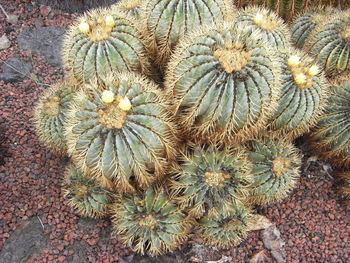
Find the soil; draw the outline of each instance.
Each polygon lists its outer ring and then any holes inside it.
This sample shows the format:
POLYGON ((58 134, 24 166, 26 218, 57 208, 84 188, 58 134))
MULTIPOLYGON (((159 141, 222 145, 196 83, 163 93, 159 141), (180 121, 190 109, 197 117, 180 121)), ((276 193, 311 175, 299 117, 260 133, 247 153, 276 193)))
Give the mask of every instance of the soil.
MULTIPOLYGON (((219 250, 206 246, 194 237, 179 250, 156 259, 134 255, 131 249, 121 244, 117 237, 111 236, 111 228, 109 220, 93 220, 82 218, 68 206, 61 193, 62 175, 68 158, 57 156, 40 143, 35 133, 33 125, 33 107, 41 94, 48 86, 63 78, 63 71, 58 64, 50 64, 47 56, 34 49, 21 50, 16 39, 25 28, 61 27, 64 31, 78 14, 69 14, 54 8, 66 1, 55 1, 50 9, 39 5, 45 2, 22 0, 1 0, 2 5, 8 13, 20 16, 17 24, 8 24, 5 17, 0 11, 0 36, 5 33, 11 42, 11 46, 0 52, 0 62, 15 56, 25 62, 30 62, 33 68, 29 77, 8 83, 0 80, 0 109, 1 143, 0 153, 5 152, 0 158, 0 262, 10 263, 72 262, 76 263, 91 262, 105 263, 118 262, 124 263, 139 262, 146 263, 157 262, 204 262, 209 261, 227 263, 247 262, 252 255, 265 249, 260 232, 251 232, 247 239, 238 246, 225 250, 219 250)), ((306 137, 297 141, 297 145, 304 152, 303 173, 298 186, 288 199, 281 202, 258 208, 258 212, 267 216, 276 226, 285 242, 284 249, 286 262, 298 262, 341 263, 350 262, 350 228, 349 215, 342 203, 341 197, 337 194, 335 181, 333 177, 335 170, 329 163, 316 157, 308 147, 306 137)))

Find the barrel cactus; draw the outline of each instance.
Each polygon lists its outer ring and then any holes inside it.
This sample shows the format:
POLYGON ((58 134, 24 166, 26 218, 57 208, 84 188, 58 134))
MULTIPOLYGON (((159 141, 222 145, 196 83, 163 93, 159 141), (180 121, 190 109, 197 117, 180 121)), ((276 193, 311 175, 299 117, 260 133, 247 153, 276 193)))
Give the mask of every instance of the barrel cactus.
POLYGON ((346 73, 341 75, 333 81, 330 91, 329 101, 325 109, 325 112, 317 124, 316 128, 311 132, 311 142, 314 147, 313 148, 321 155, 331 160, 335 163, 342 166, 350 166, 350 85, 350 76, 346 73))
POLYGON ((255 203, 264 204, 273 201, 277 201, 287 197, 290 191, 295 188, 298 179, 300 175, 301 158, 297 150, 292 143, 276 138, 263 137, 261 138, 249 141, 246 146, 248 158, 252 165, 253 185, 252 183, 250 200, 255 203))
POLYGON ((227 0, 153 0, 149 0, 145 6, 143 22, 145 27, 144 32, 149 41, 149 46, 154 58, 155 62, 160 65, 164 65, 166 64, 176 45, 185 34, 202 25, 208 25, 216 23, 223 20, 233 14, 232 8, 233 6, 231 2, 227 0))
POLYGON ((141 37, 141 32, 134 18, 114 8, 113 10, 103 9, 97 9, 83 15, 71 27, 64 39, 63 46, 63 59, 65 68, 70 75, 80 81, 87 81, 94 78, 99 78, 103 79, 108 72, 119 71, 133 71, 148 74, 149 66, 145 44, 141 37))
POLYGON ((317 62, 323 67, 328 75, 333 76, 350 69, 350 10, 340 12, 324 20, 324 22, 315 28, 305 46, 305 49, 317 58, 317 62))
POLYGON ((115 231, 125 244, 132 244, 135 250, 142 254, 148 254, 152 256, 156 256, 175 249, 185 240, 191 225, 191 221, 168 197, 164 190, 151 187, 142 193, 131 195, 127 195, 123 196, 112 205, 112 224, 115 231))
POLYGON ((43 142, 57 153, 64 155, 67 151, 67 143, 64 134, 64 128, 67 114, 70 104, 78 89, 77 85, 73 82, 67 80, 56 83, 46 90, 39 100, 35 108, 34 116, 36 127, 36 131, 41 141, 43 142))
POLYGON ((141 16, 142 9, 142 5, 144 2, 144 0, 121 0, 120 2, 119 0, 115 6, 117 9, 127 13, 127 14, 136 18, 137 19, 139 19, 141 16))
POLYGON ((211 146, 206 149, 196 149, 193 154, 189 153, 182 155, 180 165, 173 169, 173 179, 170 184, 171 191, 177 196, 176 199, 180 206, 187 209, 192 216, 199 217, 209 211, 215 215, 229 213, 233 203, 242 203, 246 198, 249 192, 249 188, 252 182, 252 178, 250 172, 250 165, 244 153, 241 149, 226 148, 221 150, 213 146, 211 146))
POLYGON ((281 95, 278 101, 278 107, 270 121, 269 129, 277 134, 281 134, 293 139, 308 131, 316 123, 320 116, 326 103, 328 91, 328 86, 327 81, 322 71, 314 62, 314 59, 308 56, 303 52, 293 49, 289 49, 280 53, 282 69, 281 79, 282 81, 282 88, 281 95))
POLYGON ((249 7, 238 13, 234 20, 236 24, 244 29, 249 34, 258 32, 261 36, 261 39, 265 40, 278 49, 282 49, 287 48, 290 46, 291 35, 290 34, 289 29, 282 19, 277 16, 273 11, 259 7, 249 7))
POLYGON ((198 221, 197 229, 196 233, 198 237, 203 239, 207 244, 221 248, 228 248, 238 244, 246 237, 249 229, 249 225, 252 221, 253 216, 252 215, 250 209, 242 205, 237 206, 233 206, 229 214, 220 214, 216 216, 205 216, 198 221))
POLYGON ((120 73, 111 76, 102 83, 95 81, 86 86, 76 97, 67 118, 67 124, 66 135, 69 147, 69 152, 78 165, 82 168, 84 172, 89 173, 96 177, 106 178, 113 181, 120 191, 132 190, 136 184, 141 187, 150 185, 163 175, 167 167, 167 161, 174 158, 174 148, 176 143, 175 130, 166 108, 166 104, 155 84, 133 73, 120 73))
POLYGON ((303 47, 310 34, 319 24, 323 23, 325 19, 328 19, 328 16, 332 15, 340 10, 328 7, 326 8, 313 8, 306 11, 297 17, 293 22, 291 27, 292 35, 292 42, 296 47, 301 48, 303 47))
POLYGON ((110 206, 113 200, 113 194, 107 189, 101 186, 97 183, 90 177, 83 173, 73 165, 69 165, 66 171, 63 188, 64 197, 68 200, 68 204, 79 212, 83 216, 96 218, 100 218, 109 215, 110 206))
POLYGON ((259 34, 245 35, 241 27, 235 27, 233 23, 210 28, 202 31, 183 41, 173 56, 168 69, 166 80, 167 93, 174 101, 174 111, 187 136, 193 140, 207 140, 218 141, 229 140, 235 142, 244 140, 262 128, 273 113, 278 99, 280 83, 279 78, 280 65, 269 43, 261 41, 259 34))

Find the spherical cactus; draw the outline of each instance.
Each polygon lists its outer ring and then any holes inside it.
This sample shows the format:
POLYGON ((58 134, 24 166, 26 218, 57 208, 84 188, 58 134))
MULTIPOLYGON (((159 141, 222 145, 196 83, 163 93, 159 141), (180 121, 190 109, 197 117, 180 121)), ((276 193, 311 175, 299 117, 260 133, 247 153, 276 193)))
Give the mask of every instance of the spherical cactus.
POLYGON ((246 146, 248 158, 252 165, 253 183, 251 189, 251 195, 250 200, 255 203, 264 204, 273 201, 277 201, 287 197, 289 193, 296 185, 297 181, 300 176, 301 157, 298 153, 298 151, 291 143, 280 139, 264 137, 262 138, 249 141, 246 146))
POLYGON ((305 48, 309 53, 317 58, 317 62, 323 67, 328 75, 334 75, 350 69, 350 9, 336 14, 323 20, 325 21, 316 27, 307 41, 305 48))
POLYGON ((66 70, 75 78, 79 80, 86 81, 96 77, 103 79, 108 72, 119 71, 133 71, 148 74, 149 70, 149 64, 145 45, 141 37, 141 32, 134 18, 114 8, 113 10, 99 9, 87 13, 78 19, 76 23, 72 25, 64 40, 63 47, 63 59, 66 70))
POLYGON ((63 188, 64 196, 68 201, 68 204, 79 212, 83 216, 96 218, 100 218, 109 215, 109 211, 113 198, 113 194, 107 189, 101 186, 90 177, 83 173, 73 165, 70 165, 66 171, 63 188))
POLYGON ((350 164, 350 129, 349 131, 350 123, 350 77, 347 73, 342 75, 341 75, 333 81, 330 91, 329 101, 325 109, 325 112, 317 124, 316 128, 311 132, 311 142, 315 150, 321 155, 333 161, 335 164, 349 166, 350 164))
POLYGON ((192 216, 199 217, 210 210, 209 215, 228 214, 232 208, 232 204, 235 204, 244 202, 249 193, 250 188, 252 181, 250 170, 250 164, 247 159, 245 153, 240 149, 225 148, 221 150, 213 146, 211 146, 206 149, 196 149, 193 154, 183 154, 181 164, 173 169, 173 179, 170 184, 170 188, 175 195, 178 203, 182 208, 186 208, 192 216))
POLYGON ((160 65, 165 65, 178 42, 185 34, 202 25, 208 25, 216 23, 223 20, 233 14, 232 8, 233 6, 231 2, 227 0, 187 0, 183 1, 177 0, 149 0, 145 7, 144 14, 143 23, 145 27, 144 31, 145 35, 149 40, 149 46, 152 53, 153 53, 155 62, 160 65))
POLYGON ((292 34, 292 42, 296 47, 301 48, 304 46, 306 40, 309 36, 311 32, 315 29, 316 26, 324 22, 324 20, 328 18, 329 15, 332 15, 339 10, 332 8, 328 7, 326 8, 313 8, 308 10, 300 15, 294 20, 291 28, 292 34))
POLYGON ((290 45, 291 36, 288 27, 284 23, 282 19, 277 16, 274 12, 267 9, 262 8, 258 7, 248 7, 242 11, 235 17, 234 21, 238 27, 242 27, 243 30, 249 34, 253 32, 258 32, 260 35, 262 40, 266 41, 270 44, 278 49, 288 48, 290 45))
POLYGON ((146 187, 163 175, 167 167, 167 160, 173 159, 175 154, 174 147, 176 143, 175 130, 166 108, 166 104, 155 84, 135 74, 127 73, 119 73, 109 78, 103 83, 92 82, 81 91, 72 103, 73 106, 68 114, 66 135, 69 147, 69 152, 84 172, 93 174, 94 177, 106 178, 113 181, 119 187, 119 191, 132 190, 135 183, 139 186, 146 187))
POLYGON ((114 230, 125 244, 131 244, 137 252, 142 254, 146 253, 152 256, 156 256, 175 249, 185 240, 191 225, 191 221, 168 197, 162 189, 154 188, 149 188, 146 192, 136 195, 126 195, 122 197, 113 205, 112 212, 112 222, 114 230))
POLYGON ((282 73, 281 77, 282 83, 282 89, 280 97, 278 101, 278 107, 270 121, 269 129, 277 134, 281 134, 293 139, 308 131, 317 121, 320 116, 325 105, 328 92, 328 88, 327 81, 319 67, 314 63, 314 59, 308 56, 303 52, 294 49, 290 49, 280 53, 280 59, 282 67, 282 73))
POLYGON ((193 140, 208 140, 219 141, 228 140, 237 142, 248 138, 266 124, 266 122, 274 112, 279 92, 279 70, 280 66, 269 44, 260 40, 259 34, 244 35, 241 27, 237 28, 232 24, 226 24, 201 31, 185 40, 180 44, 171 60, 167 74, 166 81, 167 92, 174 101, 174 110, 187 136, 193 140))
POLYGON ((198 221, 197 232, 198 237, 203 239, 206 243, 219 248, 228 248, 238 244, 246 237, 249 229, 248 225, 251 223, 253 217, 249 209, 242 205, 237 206, 233 206, 231 210, 230 214, 219 214, 216 216, 206 216, 202 218, 198 221))
POLYGON ((71 81, 63 81, 53 85, 48 89, 45 92, 39 100, 35 108, 34 116, 36 127, 36 131, 41 141, 42 141, 57 153, 65 155, 67 151, 67 143, 64 134, 64 128, 66 117, 70 104, 78 89, 77 85, 71 81))
POLYGON ((121 0, 120 2, 119 0, 115 6, 117 9, 127 13, 127 14, 132 16, 138 19, 141 17, 142 9, 142 4, 145 2, 142 0, 121 0))

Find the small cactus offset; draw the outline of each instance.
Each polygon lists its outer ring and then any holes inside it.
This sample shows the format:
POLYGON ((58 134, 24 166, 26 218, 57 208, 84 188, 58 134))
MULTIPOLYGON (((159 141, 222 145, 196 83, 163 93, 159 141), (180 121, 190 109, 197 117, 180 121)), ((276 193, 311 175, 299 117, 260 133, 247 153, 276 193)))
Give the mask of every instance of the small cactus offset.
POLYGON ((327 17, 322 24, 318 25, 312 32, 305 45, 304 49, 317 58, 317 63, 321 65, 329 76, 335 76, 340 73, 345 71, 350 70, 350 10, 339 12, 330 17, 327 17))
POLYGON ((310 34, 319 24, 323 23, 325 19, 328 19, 328 16, 335 14, 339 10, 332 8, 329 7, 325 8, 313 8, 303 13, 296 18, 295 18, 291 27, 292 37, 292 42, 296 47, 301 48, 303 47, 310 34))
POLYGON ((243 28, 246 32, 250 34, 254 33, 259 33, 262 40, 266 41, 278 49, 282 49, 290 47, 291 36, 288 28, 281 18, 276 15, 273 11, 259 7, 249 7, 239 12, 237 16, 233 20, 236 25, 243 28))
POLYGON ((63 188, 64 197, 68 200, 68 204, 75 209, 82 215, 87 217, 98 218, 104 217, 109 215, 109 211, 113 198, 113 194, 107 189, 101 186, 91 178, 83 173, 73 165, 67 167, 63 188))
POLYGON ((118 201, 113 204, 112 211, 112 224, 115 231, 120 237, 125 244, 132 244, 135 250, 142 254, 147 254, 152 256, 156 256, 175 249, 186 239, 190 228, 192 220, 187 217, 174 202, 172 202, 163 190, 150 187, 143 193, 131 195, 126 195, 122 197, 118 201))
POLYGON ((234 12, 232 11, 233 5, 229 0, 153 0, 149 0, 145 6, 143 22, 145 28, 144 32, 149 41, 149 46, 155 61, 159 65, 164 66, 167 62, 175 47, 179 41, 185 34, 202 25, 206 25, 215 24, 229 18, 234 12))
POLYGON ((64 128, 66 121, 66 117, 70 104, 78 89, 78 86, 74 82, 68 81, 63 81, 53 85, 47 89, 38 102, 35 108, 34 116, 36 127, 36 132, 41 140, 43 142, 57 153, 64 155, 67 153, 67 143, 64 134, 64 128))
POLYGON ((142 10, 142 6, 145 1, 143 0, 120 0, 122 1, 118 1, 116 5, 115 4, 116 9, 124 12, 131 16, 136 17, 134 18, 139 19, 141 16, 142 10))
POLYGON ((346 73, 345 73, 334 80, 330 92, 329 102, 325 109, 325 113, 324 114, 317 124, 316 128, 311 132, 311 142, 314 147, 313 148, 322 156, 341 166, 350 166, 350 85, 350 76, 346 73))
POLYGON ((234 206, 229 210, 232 211, 228 214, 220 214, 216 216, 205 216, 198 221, 197 229, 196 233, 198 237, 203 239, 206 243, 219 248, 228 248, 239 244, 247 235, 249 230, 249 226, 253 218, 250 209, 242 205, 234 206))
POLYGON ((207 140, 220 141, 227 140, 238 142, 248 138, 264 126, 275 110, 279 93, 279 64, 269 43, 261 41, 259 34, 245 35, 242 27, 236 28, 233 23, 203 30, 182 42, 171 59, 166 78, 166 86, 170 97, 175 99, 174 105, 176 114, 179 122, 190 139, 202 141, 207 140))
POLYGON ((221 150, 213 146, 211 146, 206 149, 196 149, 193 154, 183 154, 181 164, 173 169, 174 177, 170 184, 171 191, 175 193, 177 201, 182 208, 186 208, 192 216, 199 217, 209 211, 209 215, 227 214, 231 212, 232 204, 243 203, 248 196, 252 180, 250 169, 250 165, 243 151, 239 149, 226 148, 221 150))
POLYGON ((167 166, 167 160, 173 159, 175 152, 174 148, 176 144, 175 130, 166 108, 166 104, 162 98, 155 84, 135 74, 127 73, 120 73, 109 77, 104 83, 92 82, 83 89, 72 103, 72 107, 68 115, 66 133, 70 153, 75 161, 84 172, 91 173, 94 177, 98 177, 102 180, 107 179, 113 181, 120 191, 132 190, 136 184, 142 187, 150 185, 163 175, 167 166))
POLYGON ((149 64, 145 45, 141 37, 141 32, 134 18, 114 8, 113 10, 101 9, 94 10, 80 17, 76 23, 72 25, 69 32, 65 37, 63 45, 63 59, 65 68, 71 76, 81 81, 87 81, 96 78, 104 78, 106 74, 116 71, 134 71, 149 74, 149 64))
POLYGON ((253 183, 251 187, 251 194, 250 199, 253 203, 264 204, 273 201, 277 201, 287 197, 290 191, 295 187, 300 174, 301 158, 297 150, 292 143, 284 141, 279 138, 274 138, 263 137, 263 138, 250 141, 247 144, 247 151, 248 159, 252 164, 253 183))
POLYGON ((305 53, 295 49, 290 49, 280 53, 280 59, 282 67, 282 72, 281 76, 282 84, 282 88, 277 109, 270 120, 269 130, 282 135, 287 138, 293 139, 308 131, 314 125, 315 125, 321 114, 325 105, 328 92, 328 83, 322 71, 314 62, 314 59, 306 55, 305 53))

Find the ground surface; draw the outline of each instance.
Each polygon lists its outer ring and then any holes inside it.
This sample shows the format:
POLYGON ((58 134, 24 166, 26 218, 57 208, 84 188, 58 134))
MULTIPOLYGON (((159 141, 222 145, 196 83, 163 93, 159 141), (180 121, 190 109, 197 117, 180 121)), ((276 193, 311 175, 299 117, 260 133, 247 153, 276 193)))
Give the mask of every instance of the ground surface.
MULTIPOLYGON (((0 37, 5 33, 11 43, 10 47, 0 51, 0 62, 15 57, 23 64, 17 64, 19 72, 23 69, 26 73, 13 76, 20 81, 7 83, 0 79, 0 127, 7 138, 7 150, 2 163, 0 159, 0 263, 37 262, 107 262, 188 262, 199 259, 223 262, 247 262, 252 255, 264 248, 259 232, 252 232, 246 241, 237 247, 227 250, 220 251, 197 244, 201 241, 194 239, 181 250, 160 259, 151 259, 134 256, 131 250, 120 243, 117 238, 110 236, 110 226, 108 220, 93 220, 81 218, 68 207, 61 194, 62 174, 68 159, 56 156, 39 142, 33 128, 32 115, 33 106, 42 92, 49 85, 62 78, 63 74, 58 62, 56 48, 58 35, 71 22, 75 15, 70 15, 44 6, 34 5, 29 1, 0 0, 8 13, 19 15, 19 21, 14 25, 7 23, 4 15, 0 11, 0 37), (39 35, 35 40, 19 34, 29 27, 49 35, 42 40, 39 35), (28 47, 19 48, 19 41, 37 41, 39 48, 28 47), (46 28, 49 26, 63 27, 59 28, 46 28), (51 40, 46 44, 45 39, 51 40)), ((334 187, 333 170, 328 164, 314 157, 307 147, 304 140, 297 143, 304 153, 304 171, 298 187, 287 200, 279 204, 275 204, 259 209, 260 213, 264 214, 277 226, 285 243, 286 262, 350 262, 350 237, 349 220, 334 187)), ((6 79, 4 74, 14 74, 3 68, 0 72, 0 78, 6 79)))

